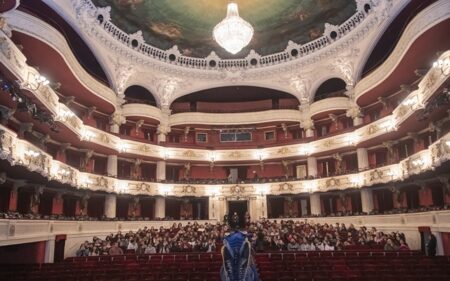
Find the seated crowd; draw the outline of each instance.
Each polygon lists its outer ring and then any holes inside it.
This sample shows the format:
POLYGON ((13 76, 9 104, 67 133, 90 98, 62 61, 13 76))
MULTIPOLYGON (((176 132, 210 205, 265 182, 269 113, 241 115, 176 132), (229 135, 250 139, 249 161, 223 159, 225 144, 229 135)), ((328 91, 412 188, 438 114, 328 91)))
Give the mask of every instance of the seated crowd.
MULTIPOLYGON (((281 221, 259 220, 247 224, 246 230, 251 237, 254 248, 257 252, 270 251, 328 251, 356 249, 376 249, 388 251, 396 251, 409 250, 404 234, 396 232, 386 234, 374 228, 368 229, 364 227, 357 229, 352 225, 346 226, 342 224, 318 224, 306 221, 299 222, 289 221, 281 221)), ((184 225, 174 223, 170 228, 159 227, 161 228, 146 227, 135 232, 131 231, 124 233, 120 232, 108 235, 104 240, 94 236, 91 242, 85 240, 75 255, 80 256, 117 255, 127 253, 145 254, 187 252, 215 252, 220 249, 223 238, 233 230, 227 225, 222 223, 212 224, 208 223, 202 224, 195 222, 184 225)))

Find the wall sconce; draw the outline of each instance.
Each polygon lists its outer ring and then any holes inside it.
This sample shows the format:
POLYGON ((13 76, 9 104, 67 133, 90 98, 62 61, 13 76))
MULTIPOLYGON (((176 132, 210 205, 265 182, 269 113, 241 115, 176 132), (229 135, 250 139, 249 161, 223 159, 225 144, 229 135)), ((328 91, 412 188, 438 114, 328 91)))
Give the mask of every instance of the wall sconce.
POLYGON ((348 135, 344 138, 344 142, 348 144, 348 145, 352 145, 352 146, 356 145, 359 141, 360 140, 360 136, 355 133, 352 133, 348 135))
POLYGON ((383 127, 385 127, 387 131, 395 131, 399 128, 397 128, 397 123, 394 116, 393 116, 387 120, 383 125, 383 127))
POLYGON ((89 185, 93 184, 93 181, 86 176, 80 179, 80 187, 83 188, 89 188, 89 185))
POLYGON ((128 147, 129 146, 125 143, 121 141, 119 141, 116 146, 118 151, 121 153, 127 152, 126 151, 128 147))
POLYGON ((81 134, 81 140, 84 141, 90 141, 97 136, 96 135, 94 132, 93 132, 87 129, 82 129, 80 136, 81 134))
POLYGON ((309 144, 305 144, 300 147, 299 152, 301 155, 305 155, 306 156, 312 154, 314 150, 312 146, 309 144))
POLYGON ((314 181, 309 181, 311 182, 306 182, 305 184, 305 188, 307 192, 312 194, 313 193, 317 190, 317 183, 314 181))
POLYGON ((123 181, 119 181, 118 184, 117 189, 117 193, 121 194, 122 193, 126 193, 128 190, 128 186, 127 182, 123 181))
POLYGON ((444 76, 449 76, 450 74, 450 60, 448 57, 444 59, 439 59, 435 62, 433 64, 433 68, 438 69, 439 69, 444 76))
POLYGON ((159 185, 158 189, 160 194, 160 195, 167 196, 171 193, 172 193, 173 189, 173 187, 168 185, 159 185))
POLYGON ((31 158, 35 158, 39 156, 40 156, 40 152, 38 152, 30 149, 26 151, 25 150, 24 154, 26 157, 31 158))
POLYGON ((417 167, 422 166, 426 163, 425 162, 422 158, 418 158, 420 159, 417 159, 413 161, 412 160, 412 165, 417 167))
POLYGON ((70 118, 74 117, 75 115, 71 110, 63 108, 60 107, 58 117, 59 120, 65 121, 70 118))
POLYGON ((165 148, 163 148, 160 152, 162 158, 165 160, 169 159, 171 155, 171 151, 170 153, 169 149, 165 148))
POLYGON ((355 175, 350 178, 350 182, 356 187, 360 187, 364 184, 364 180, 362 176, 360 175, 355 175))
POLYGON ((29 72, 28 73, 27 80, 24 84, 24 86, 34 91, 38 90, 41 86, 46 86, 50 84, 50 81, 45 77, 41 75, 34 75, 33 73, 29 72))

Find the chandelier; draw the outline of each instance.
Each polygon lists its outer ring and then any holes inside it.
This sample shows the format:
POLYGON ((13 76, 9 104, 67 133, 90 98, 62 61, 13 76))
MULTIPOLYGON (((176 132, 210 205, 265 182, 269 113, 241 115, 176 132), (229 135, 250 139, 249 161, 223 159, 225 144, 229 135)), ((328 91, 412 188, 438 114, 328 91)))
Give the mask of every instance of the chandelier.
POLYGON ((253 36, 254 31, 251 25, 239 16, 238 8, 238 4, 230 2, 227 7, 227 16, 219 23, 214 27, 213 34, 214 38, 219 45, 232 54, 236 54, 249 44, 253 36))

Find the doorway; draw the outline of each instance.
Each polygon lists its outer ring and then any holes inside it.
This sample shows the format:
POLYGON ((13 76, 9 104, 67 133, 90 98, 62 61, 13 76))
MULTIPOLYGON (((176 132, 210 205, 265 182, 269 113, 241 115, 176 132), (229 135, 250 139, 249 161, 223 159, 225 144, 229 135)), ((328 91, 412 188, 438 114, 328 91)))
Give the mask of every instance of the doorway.
POLYGON ((242 230, 243 229, 245 225, 245 214, 248 210, 248 201, 246 200, 238 200, 234 201, 228 201, 228 212, 229 220, 228 220, 230 223, 232 215, 236 212, 238 214, 239 218, 239 226, 242 230))

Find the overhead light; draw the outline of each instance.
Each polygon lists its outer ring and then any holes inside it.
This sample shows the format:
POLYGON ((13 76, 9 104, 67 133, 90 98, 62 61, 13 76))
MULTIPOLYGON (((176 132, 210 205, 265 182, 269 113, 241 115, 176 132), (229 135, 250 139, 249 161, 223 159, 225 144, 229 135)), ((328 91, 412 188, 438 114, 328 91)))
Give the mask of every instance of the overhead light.
POLYGON ((219 45, 232 54, 236 54, 249 44, 253 36, 254 31, 252 26, 244 20, 239 16, 238 7, 236 3, 230 2, 227 7, 227 15, 225 19, 224 19, 214 27, 213 34, 215 40, 219 45))

